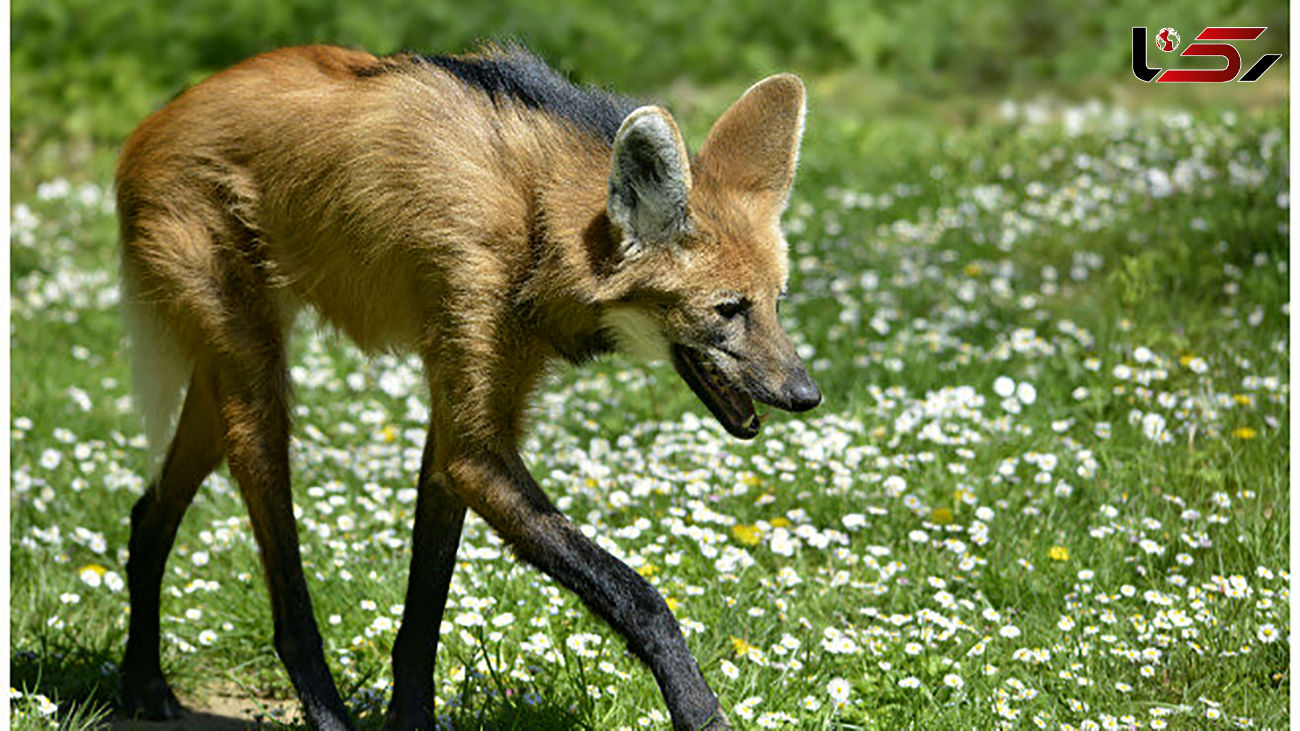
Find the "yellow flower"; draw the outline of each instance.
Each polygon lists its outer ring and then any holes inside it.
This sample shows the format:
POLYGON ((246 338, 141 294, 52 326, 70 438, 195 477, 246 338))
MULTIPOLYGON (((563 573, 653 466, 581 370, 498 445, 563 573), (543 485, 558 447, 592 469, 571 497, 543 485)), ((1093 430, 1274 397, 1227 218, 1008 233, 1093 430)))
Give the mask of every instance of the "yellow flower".
POLYGON ((1069 551, 1067 547, 1058 545, 1049 548, 1048 555, 1050 559, 1058 561, 1068 561, 1070 557, 1069 551))
POLYGON ((101 577, 107 572, 106 568, 98 564, 88 564, 78 569, 78 574, 84 573, 90 570, 101 577))
POLYGON ((1247 406, 1253 404, 1253 398, 1247 394, 1234 394, 1233 399, 1238 405, 1247 406))
POLYGON ((385 442, 394 442, 397 436, 396 431, 392 425, 387 425, 381 432, 381 436, 385 442))
POLYGON ((933 510, 931 516, 931 522, 940 525, 947 525, 953 523, 953 514, 951 510, 945 507, 940 507, 933 510))
POLYGON ((1253 439, 1259 434, 1255 429, 1248 427, 1243 427, 1233 430, 1232 435, 1239 439, 1246 440, 1253 439))
POLYGON ((672 597, 665 597, 665 602, 671 612, 675 612, 680 605, 679 601, 672 597))
POLYGON ((784 517, 776 517, 769 522, 774 528, 778 528, 787 527, 791 525, 791 521, 784 517))
POLYGON ((1190 364, 1197 356, 1191 353, 1180 356, 1179 360, 1180 366, 1186 367, 1190 365, 1190 364))
POLYGON ((636 570, 642 576, 648 578, 657 572, 659 569, 655 563, 645 563, 636 570))
POLYGON ((747 655, 752 647, 747 641, 741 638, 733 636, 731 640, 734 652, 739 657, 747 655))
POLYGON ((745 545, 752 546, 757 545, 760 541, 760 533, 757 525, 738 524, 731 527, 731 533, 736 540, 745 545))
POLYGON ((978 277, 982 272, 982 267, 979 263, 974 262, 966 264, 963 271, 967 277, 978 277))

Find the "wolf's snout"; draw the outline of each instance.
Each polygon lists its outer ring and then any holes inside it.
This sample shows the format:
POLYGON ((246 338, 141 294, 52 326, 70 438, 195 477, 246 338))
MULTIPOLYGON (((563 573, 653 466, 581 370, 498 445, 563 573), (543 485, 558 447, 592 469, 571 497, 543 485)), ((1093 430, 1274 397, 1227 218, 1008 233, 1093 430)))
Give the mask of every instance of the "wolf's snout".
POLYGON ((789 370, 789 374, 781 390, 782 397, 779 402, 771 405, 793 412, 802 412, 810 410, 820 404, 822 397, 820 391, 811 378, 805 367, 800 363, 789 370))
POLYGON ((747 374, 744 381, 746 389, 753 398, 765 404, 790 412, 805 412, 819 405, 823 399, 821 393, 801 361, 795 360, 785 367, 774 368, 763 374, 747 374))

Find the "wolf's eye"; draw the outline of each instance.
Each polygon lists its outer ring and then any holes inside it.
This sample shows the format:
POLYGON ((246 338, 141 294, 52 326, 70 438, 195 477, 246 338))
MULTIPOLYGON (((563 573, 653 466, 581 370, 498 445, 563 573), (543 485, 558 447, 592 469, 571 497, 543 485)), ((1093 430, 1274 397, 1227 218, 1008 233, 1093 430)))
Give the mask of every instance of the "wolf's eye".
POLYGON ((714 308, 718 315, 729 320, 741 315, 747 312, 752 304, 746 297, 734 300, 730 300, 717 304, 714 308))

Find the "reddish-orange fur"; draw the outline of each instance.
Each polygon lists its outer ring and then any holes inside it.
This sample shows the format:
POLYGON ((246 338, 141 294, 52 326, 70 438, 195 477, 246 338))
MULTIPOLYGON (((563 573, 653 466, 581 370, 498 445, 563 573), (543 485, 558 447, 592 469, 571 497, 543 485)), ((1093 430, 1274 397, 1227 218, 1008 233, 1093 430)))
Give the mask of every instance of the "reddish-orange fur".
MULTIPOLYGON (((786 282, 785 247, 777 225, 792 180, 803 112, 803 86, 793 76, 774 77, 756 87, 723 116, 690 166, 688 234, 633 252, 608 214, 612 145, 571 121, 488 94, 435 67, 392 73, 368 73, 394 61, 347 49, 312 46, 265 53, 211 77, 147 119, 125 144, 117 174, 126 306, 154 328, 141 337, 167 340, 189 367, 189 392, 179 427, 157 481, 135 511, 132 544, 132 601, 156 604, 157 579, 180 517, 203 476, 225 455, 245 497, 265 565, 276 618, 276 642, 314 725, 346 723, 324 665, 298 562, 288 474, 288 384, 284 345, 298 308, 308 306, 366 350, 413 350, 425 361, 432 414, 417 521, 412 593, 422 571, 442 582, 443 594, 410 601, 394 660, 423 667, 422 651, 438 639, 406 625, 440 611, 465 505, 479 512, 529 559, 567 584, 620 630, 656 673, 679 728, 722 716, 679 639, 666 609, 633 620, 618 591, 644 599, 654 590, 580 538, 533 484, 517 455, 525 406, 546 364, 561 356, 576 361, 609 348, 601 317, 607 308, 630 307, 646 313, 669 342, 697 342, 708 337, 719 292, 743 295, 753 306, 747 377, 801 366, 776 318, 775 303, 786 282)), ((123 689, 143 712, 166 713, 168 701, 147 619, 133 619, 123 689)), ((421 671, 398 677, 390 719, 396 725, 423 724, 421 671)))

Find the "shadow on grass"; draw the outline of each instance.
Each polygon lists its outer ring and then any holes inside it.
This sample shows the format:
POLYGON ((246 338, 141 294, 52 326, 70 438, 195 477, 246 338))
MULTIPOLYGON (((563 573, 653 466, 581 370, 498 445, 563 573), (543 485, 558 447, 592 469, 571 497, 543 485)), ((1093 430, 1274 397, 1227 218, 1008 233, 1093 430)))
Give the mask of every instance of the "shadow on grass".
MULTIPOLYGON (((577 710, 546 701, 532 705, 512 699, 485 699, 481 697, 470 702, 478 705, 446 709, 440 714, 437 728, 463 731, 591 731, 598 727, 583 721, 577 710)), ((383 709, 374 709, 357 719, 357 727, 363 731, 379 730, 382 726, 384 717, 383 709)))
POLYGON ((40 693, 58 704, 58 724, 61 729, 136 729, 161 731, 173 729, 233 730, 258 726, 257 721, 248 714, 240 713, 238 706, 254 705, 251 701, 237 705, 234 698, 215 707, 191 710, 184 718, 172 721, 156 722, 128 718, 120 711, 119 682, 120 637, 95 645, 80 644, 70 637, 56 638, 46 636, 37 639, 35 649, 17 650, 11 657, 11 685, 25 692, 40 693))
POLYGON ((116 646, 107 644, 88 646, 71 641, 61 642, 44 637, 36 640, 36 649, 15 649, 10 660, 11 686, 26 693, 40 693, 59 705, 59 718, 70 720, 60 726, 81 726, 76 721, 102 717, 116 706, 118 685, 117 660, 120 653, 116 646))
POLYGON ((110 717, 104 727, 113 731, 183 731, 187 730, 198 731, 234 731, 262 726, 257 722, 250 719, 199 711, 193 711, 180 719, 169 721, 146 721, 123 718, 119 716, 110 717))
MULTIPOLYGON (((296 699, 262 699, 234 688, 198 688, 199 697, 180 697, 188 713, 182 718, 170 721, 150 721, 128 718, 120 711, 118 663, 120 658, 119 637, 88 643, 68 637, 46 635, 36 639, 28 649, 15 650, 11 657, 11 686, 27 693, 40 693, 58 704, 59 728, 155 731, 219 731, 252 728, 305 728, 296 699)), ((442 727, 466 731, 572 731, 595 728, 580 710, 557 698, 480 686, 460 699, 460 703, 444 710, 442 727)), ((382 726, 387 698, 375 696, 350 704, 358 730, 378 729, 382 726)), ((343 691, 354 698, 368 678, 361 678, 343 691)))
MULTIPOLYGON (((308 728, 304 723, 288 724, 266 719, 204 711, 191 711, 183 718, 171 721, 147 721, 124 718, 114 714, 95 727, 112 731, 234 731, 253 728, 276 728, 291 729, 308 728)), ((459 731, 477 730, 482 731, 568 731, 572 729, 588 729, 592 727, 580 723, 565 712, 552 709, 538 709, 532 712, 521 713, 503 709, 496 714, 478 718, 454 718, 449 726, 439 728, 453 728, 459 731)), ((356 725, 358 729, 379 729, 382 725, 382 713, 370 718, 358 719, 356 725)))

